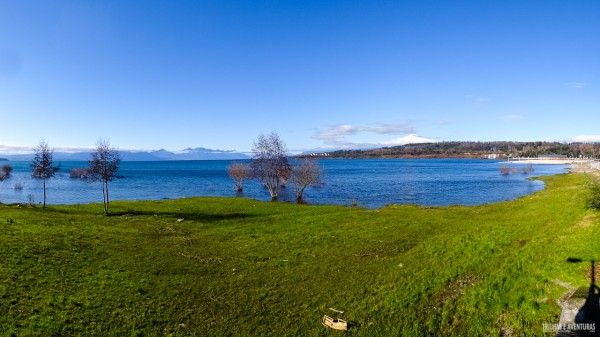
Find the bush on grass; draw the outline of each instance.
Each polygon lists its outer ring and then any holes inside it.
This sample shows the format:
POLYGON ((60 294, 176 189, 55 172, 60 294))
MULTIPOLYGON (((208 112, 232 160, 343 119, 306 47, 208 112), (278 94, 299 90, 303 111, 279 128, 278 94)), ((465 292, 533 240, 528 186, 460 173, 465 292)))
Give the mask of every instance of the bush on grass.
POLYGON ((589 195, 588 194, 587 203, 587 207, 595 209, 600 210, 600 179, 598 178, 591 178, 590 181, 587 186, 589 195))

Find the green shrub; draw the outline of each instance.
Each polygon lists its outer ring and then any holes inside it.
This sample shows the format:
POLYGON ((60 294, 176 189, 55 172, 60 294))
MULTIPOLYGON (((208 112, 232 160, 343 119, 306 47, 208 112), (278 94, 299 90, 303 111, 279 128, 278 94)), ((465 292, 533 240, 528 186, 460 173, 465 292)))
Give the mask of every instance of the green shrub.
POLYGON ((600 209, 600 179, 596 178, 592 178, 588 184, 587 188, 589 193, 587 201, 587 205, 589 208, 600 209))

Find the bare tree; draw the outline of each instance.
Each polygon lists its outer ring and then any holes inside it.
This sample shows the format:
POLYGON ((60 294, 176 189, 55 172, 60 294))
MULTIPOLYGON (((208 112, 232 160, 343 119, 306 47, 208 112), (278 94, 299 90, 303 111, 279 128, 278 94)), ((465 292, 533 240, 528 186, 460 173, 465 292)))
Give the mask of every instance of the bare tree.
POLYGON ((303 159, 296 165, 292 166, 290 181, 294 184, 296 193, 297 202, 303 202, 303 193, 307 186, 319 186, 321 183, 322 173, 322 169, 316 160, 307 159, 303 159))
POLYGON ((251 173, 250 169, 248 165, 240 162, 234 162, 227 167, 227 172, 230 178, 234 180, 234 184, 237 192, 242 192, 245 180, 251 177, 251 173))
POLYGON ((266 136, 261 134, 255 142, 253 147, 254 159, 250 166, 252 170, 253 177, 262 182, 268 189, 273 201, 277 200, 279 192, 280 183, 288 179, 291 173, 291 169, 286 154, 286 147, 283 141, 275 131, 266 136))
POLYGON ((528 164, 527 166, 522 169, 522 172, 525 174, 529 174, 533 173, 535 169, 534 168, 532 164, 528 164))
POLYGON ((32 177, 36 179, 41 179, 43 182, 43 207, 46 208, 46 180, 54 177, 56 172, 60 170, 60 166, 53 166, 53 156, 54 150, 49 148, 48 143, 43 139, 36 148, 34 148, 35 155, 33 160, 31 164, 32 172, 32 177))
POLYGON ((89 175, 89 171, 88 168, 72 168, 69 174, 70 178, 87 179, 89 175))
POLYGON ((102 186, 104 214, 108 216, 109 206, 109 182, 118 177, 116 173, 119 168, 121 160, 120 154, 116 148, 111 147, 109 141, 101 139, 96 143, 96 150, 91 155, 91 159, 89 162, 89 178, 95 181, 100 181, 102 186))
POLYGON ((4 165, 0 171, 0 182, 4 181, 4 180, 9 178, 11 173, 13 169, 12 166, 8 165, 4 165))
POLYGON ((0 181, 2 181, 10 177, 11 172, 12 174, 13 168, 11 165, 3 165, 0 171, 0 181))

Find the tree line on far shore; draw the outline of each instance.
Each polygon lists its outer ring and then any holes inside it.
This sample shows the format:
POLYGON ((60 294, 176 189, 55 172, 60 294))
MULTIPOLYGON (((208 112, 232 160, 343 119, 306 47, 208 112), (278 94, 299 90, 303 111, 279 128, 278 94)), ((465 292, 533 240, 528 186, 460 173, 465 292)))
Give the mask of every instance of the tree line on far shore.
POLYGON ((517 157, 536 157, 543 154, 555 154, 564 155, 571 158, 600 158, 600 143, 583 143, 537 142, 523 142, 501 141, 484 142, 464 141, 445 141, 445 142, 410 144, 366 150, 341 150, 328 153, 328 157, 333 158, 378 158, 417 157, 454 158, 458 157, 467 158, 486 158, 490 154, 496 154, 498 158, 517 157))

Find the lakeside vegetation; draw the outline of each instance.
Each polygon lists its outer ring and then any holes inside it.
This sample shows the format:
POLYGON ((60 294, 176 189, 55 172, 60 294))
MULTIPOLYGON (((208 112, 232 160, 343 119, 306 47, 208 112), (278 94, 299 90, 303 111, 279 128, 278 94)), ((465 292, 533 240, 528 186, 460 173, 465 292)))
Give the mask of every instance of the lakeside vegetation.
POLYGON ((328 153, 327 157, 336 158, 407 158, 414 157, 437 158, 486 158, 490 154, 496 154, 498 158, 515 157, 535 157, 545 154, 558 154, 573 158, 585 157, 590 158, 600 158, 600 143, 581 143, 539 142, 517 142, 507 141, 485 142, 461 141, 413 144, 365 150, 341 150, 328 153))
POLYGON ((473 207, 456 206, 427 208, 409 205, 391 206, 376 210, 335 206, 308 206, 233 198, 196 198, 161 201, 112 201, 112 216, 104 216, 97 205, 50 206, 46 209, 14 205, 0 205, 0 312, 0 329, 6 336, 66 335, 143 335, 147 336, 222 335, 334 336, 341 333, 323 328, 319 319, 332 307, 346 312, 343 317, 353 323, 348 335, 362 336, 417 335, 542 335, 542 323, 558 323, 561 310, 556 301, 571 287, 589 287, 590 261, 600 256, 600 229, 597 211, 586 209, 586 175, 568 174, 540 178, 548 184, 545 190, 512 201, 473 207))

